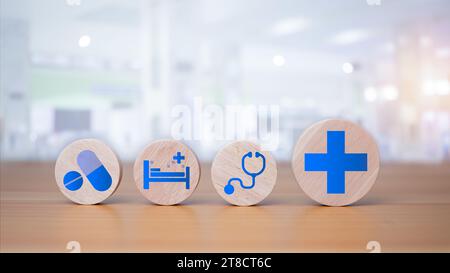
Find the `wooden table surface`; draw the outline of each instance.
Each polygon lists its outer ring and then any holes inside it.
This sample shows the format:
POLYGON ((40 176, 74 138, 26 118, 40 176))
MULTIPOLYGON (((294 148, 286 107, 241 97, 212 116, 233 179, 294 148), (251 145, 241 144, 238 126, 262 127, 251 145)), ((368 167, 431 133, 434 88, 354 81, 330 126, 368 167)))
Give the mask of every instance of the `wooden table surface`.
POLYGON ((0 213, 0 252, 68 252, 65 245, 70 241, 79 241, 82 252, 274 252, 316 252, 320 251, 337 252, 368 252, 366 246, 369 241, 379 241, 382 252, 450 251, 450 165, 383 165, 377 182, 368 195, 354 205, 347 207, 327 207, 318 205, 305 196, 295 181, 289 164, 279 164, 278 181, 273 193, 257 207, 237 207, 229 205, 218 196, 210 182, 210 164, 202 164, 202 176, 198 190, 187 200, 178 206, 164 206, 152 205, 140 194, 133 181, 131 164, 125 164, 123 180, 116 194, 100 205, 85 206, 73 204, 58 191, 54 178, 54 163, 16 162, 1 162, 0 213))

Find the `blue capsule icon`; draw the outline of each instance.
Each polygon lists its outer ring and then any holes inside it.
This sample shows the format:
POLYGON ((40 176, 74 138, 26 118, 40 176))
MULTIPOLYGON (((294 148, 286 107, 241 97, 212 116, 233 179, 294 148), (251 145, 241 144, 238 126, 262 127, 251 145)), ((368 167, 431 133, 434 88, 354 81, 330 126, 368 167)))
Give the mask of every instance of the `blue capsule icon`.
MULTIPOLYGON (((98 191, 106 191, 111 187, 112 183, 112 178, 106 168, 103 164, 98 158, 95 153, 89 150, 84 150, 78 154, 77 159, 78 165, 83 173, 94 188, 98 191)), ((64 184, 67 189, 71 191, 75 191, 81 188, 83 181, 83 177, 79 172, 73 171, 69 171, 64 177, 64 184)))

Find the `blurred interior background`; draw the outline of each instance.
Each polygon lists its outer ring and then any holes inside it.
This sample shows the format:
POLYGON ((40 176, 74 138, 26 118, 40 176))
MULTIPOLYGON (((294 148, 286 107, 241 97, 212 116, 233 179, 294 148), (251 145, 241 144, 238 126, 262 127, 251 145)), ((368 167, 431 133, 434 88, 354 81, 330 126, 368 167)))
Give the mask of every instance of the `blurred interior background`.
MULTIPOLYGON (((347 0, 343 1, 257 0, 44 0, 1 0, 0 105, 1 160, 40 161, 54 160, 65 145, 77 138, 94 137, 105 141, 117 152, 122 160, 132 161, 143 147, 154 139, 170 137, 171 110, 174 105, 184 104, 192 107, 194 97, 202 97, 204 104, 275 104, 280 106, 280 146, 274 153, 279 161, 289 161, 295 142, 303 130, 312 123, 328 117, 341 117, 357 122, 371 132, 377 140, 383 161, 439 163, 450 160, 450 15, 450 0, 347 0)), ((220 147, 219 143, 193 140, 187 142, 203 161, 209 161, 220 147)))

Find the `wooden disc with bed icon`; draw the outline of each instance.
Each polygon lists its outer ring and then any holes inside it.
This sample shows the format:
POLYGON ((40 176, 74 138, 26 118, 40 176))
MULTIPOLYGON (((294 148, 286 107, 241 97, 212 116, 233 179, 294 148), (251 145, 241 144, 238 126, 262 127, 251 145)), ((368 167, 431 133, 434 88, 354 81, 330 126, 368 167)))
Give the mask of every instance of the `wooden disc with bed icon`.
POLYGON ((149 200, 154 203, 161 205, 172 205, 180 203, 188 198, 195 190, 198 184, 200 177, 200 167, 198 159, 192 150, 187 146, 179 141, 173 140, 158 140, 148 145, 137 158, 134 164, 134 179, 137 187, 142 194, 149 200))

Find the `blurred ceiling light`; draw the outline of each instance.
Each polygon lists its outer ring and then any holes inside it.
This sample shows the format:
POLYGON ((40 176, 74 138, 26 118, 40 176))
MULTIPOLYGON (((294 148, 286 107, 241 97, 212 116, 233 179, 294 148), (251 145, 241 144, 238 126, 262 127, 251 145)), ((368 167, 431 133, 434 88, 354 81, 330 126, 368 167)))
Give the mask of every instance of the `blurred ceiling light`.
POLYGON ((348 62, 347 62, 342 65, 342 69, 344 73, 349 74, 353 73, 354 69, 354 68, 353 64, 352 64, 348 62))
POLYGON ((428 80, 424 81, 422 88, 422 92, 427 96, 432 96, 436 95, 441 96, 449 95, 450 93, 450 84, 448 80, 442 79, 444 80, 438 80, 432 81, 434 80, 428 80))
POLYGON ((443 59, 449 58, 450 54, 450 49, 448 48, 438 48, 440 49, 436 49, 436 57, 443 59))
POLYGON ((89 46, 91 42, 91 40, 90 36, 86 35, 82 35, 79 39, 78 43, 79 47, 84 48, 89 46))
POLYGON ((286 61, 285 60, 284 56, 280 55, 275 55, 272 60, 274 65, 280 67, 284 65, 286 61))
POLYGON ((425 94, 423 95, 429 96, 434 95, 434 91, 433 82, 431 80, 427 80, 423 82, 422 87, 422 92, 425 94))
POLYGON ((331 42, 337 45, 347 45, 359 42, 364 40, 368 38, 369 37, 369 33, 367 31, 359 29, 355 29, 353 30, 349 30, 341 32, 332 37, 331 42))
POLYGON ((269 30, 271 34, 277 36, 288 35, 303 30, 307 27, 308 23, 309 22, 305 19, 301 17, 294 17, 290 18, 286 18, 279 21, 274 24, 269 30))
POLYGON ((397 99, 398 99, 399 94, 398 90, 395 86, 391 85, 386 85, 388 86, 384 86, 381 91, 384 98, 385 99, 389 101, 393 101, 397 99))
POLYGON ((450 94, 450 85, 448 80, 439 80, 437 81, 436 82, 436 91, 437 95, 442 95, 442 96, 450 94))
POLYGON ((370 102, 374 102, 377 98, 377 90, 373 87, 367 87, 364 91, 364 97, 366 101, 370 102))
POLYGON ((66 0, 66 4, 69 6, 80 6, 81 4, 81 0, 66 0))

